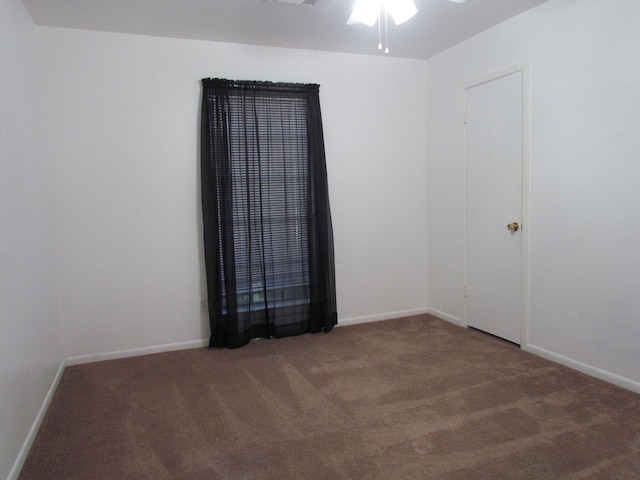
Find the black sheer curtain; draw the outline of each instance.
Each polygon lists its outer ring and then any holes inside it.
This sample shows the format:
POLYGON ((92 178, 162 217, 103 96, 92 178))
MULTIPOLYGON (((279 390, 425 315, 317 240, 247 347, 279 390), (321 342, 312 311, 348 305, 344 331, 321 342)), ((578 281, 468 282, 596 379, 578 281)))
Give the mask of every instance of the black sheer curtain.
POLYGON ((210 347, 239 347, 258 337, 280 337, 330 331, 337 322, 333 241, 318 85, 203 79, 201 150, 201 170, 205 257, 211 333, 210 347))

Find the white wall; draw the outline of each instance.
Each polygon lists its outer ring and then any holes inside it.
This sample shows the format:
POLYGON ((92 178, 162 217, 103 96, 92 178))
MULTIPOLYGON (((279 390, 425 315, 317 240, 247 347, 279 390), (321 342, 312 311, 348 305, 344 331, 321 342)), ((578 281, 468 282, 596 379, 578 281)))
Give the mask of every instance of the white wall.
POLYGON ((245 46, 42 27, 42 50, 48 130, 47 145, 55 161, 55 220, 60 312, 65 357, 193 340, 208 337, 207 319, 199 314, 199 298, 203 289, 198 173, 200 78, 213 77, 320 83, 336 251, 338 310, 340 320, 371 318, 426 308, 426 216, 425 63, 420 61, 245 46))
POLYGON ((429 308, 464 321, 464 248, 464 130, 460 119, 463 103, 462 82, 528 58, 531 66, 532 143, 531 158, 531 267, 529 349, 640 391, 640 226, 639 203, 640 153, 640 64, 638 60, 640 3, 636 0, 552 0, 428 60, 428 80, 429 308))
POLYGON ((62 358, 58 332, 50 229, 49 160, 41 142, 43 125, 41 114, 40 75, 38 57, 38 31, 20 0, 0 0, 0 118, 0 478, 7 478, 49 388, 62 358))
POLYGON ((425 62, 45 28, 36 29, 19 0, 0 0, 1 117, 0 163, 0 478, 6 477, 63 357, 192 340, 207 337, 206 319, 197 310, 203 286, 197 155, 200 79, 208 76, 320 83, 335 234, 339 315, 343 320, 368 319, 424 308, 427 286, 427 185, 429 229, 429 307, 453 319, 463 319, 464 133, 460 119, 463 81, 528 58, 532 69, 531 299, 529 348, 636 388, 640 382, 639 311, 640 262, 638 205, 640 98, 636 52, 640 3, 635 0, 553 0, 425 62), (38 34, 41 38, 44 90, 39 89, 38 34))

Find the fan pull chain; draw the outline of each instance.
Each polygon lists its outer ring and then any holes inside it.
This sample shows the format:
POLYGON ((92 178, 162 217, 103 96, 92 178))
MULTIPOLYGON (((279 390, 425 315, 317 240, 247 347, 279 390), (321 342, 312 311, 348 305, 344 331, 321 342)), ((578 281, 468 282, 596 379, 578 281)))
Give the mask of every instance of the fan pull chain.
POLYGON ((378 49, 381 50, 382 50, 381 31, 381 16, 382 6, 381 8, 378 12, 378 30, 379 38, 378 49))
POLYGON ((385 54, 389 54, 388 39, 388 14, 385 8, 385 53, 385 54))
POLYGON ((378 35, 379 37, 378 50, 383 50, 382 34, 381 30, 382 26, 382 12, 384 9, 384 36, 385 54, 389 54, 388 41, 388 14, 385 8, 381 7, 380 11, 378 13, 378 35))

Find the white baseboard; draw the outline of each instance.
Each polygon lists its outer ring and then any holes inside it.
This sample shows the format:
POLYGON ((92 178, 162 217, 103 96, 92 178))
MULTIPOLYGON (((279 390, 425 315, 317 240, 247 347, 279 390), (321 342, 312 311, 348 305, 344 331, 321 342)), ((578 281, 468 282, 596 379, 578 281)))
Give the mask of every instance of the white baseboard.
POLYGON ((145 347, 86 355, 70 357, 66 359, 66 365, 69 366, 108 360, 118 359, 174 351, 204 347, 208 346, 209 339, 203 339, 162 345, 145 347))
POLYGON ((446 321, 454 324, 461 327, 467 327, 466 323, 462 320, 454 316, 450 315, 446 313, 432 308, 427 309, 427 313, 446 321))
POLYGON ((581 372, 591 376, 626 389, 640 394, 640 382, 635 381, 578 361, 574 360, 570 358, 530 344, 522 346, 522 349, 533 354, 581 372))
POLYGON ((27 436, 9 473, 7 480, 17 480, 31 447, 34 441, 59 384, 66 366, 66 362, 63 359, 57 371, 46 395, 30 429, 27 436))
POLYGON ((381 314, 372 315, 343 319, 339 319, 339 322, 337 326, 344 326, 381 321, 386 320, 428 313, 426 308, 419 308, 421 309, 416 309, 392 312, 381 314))

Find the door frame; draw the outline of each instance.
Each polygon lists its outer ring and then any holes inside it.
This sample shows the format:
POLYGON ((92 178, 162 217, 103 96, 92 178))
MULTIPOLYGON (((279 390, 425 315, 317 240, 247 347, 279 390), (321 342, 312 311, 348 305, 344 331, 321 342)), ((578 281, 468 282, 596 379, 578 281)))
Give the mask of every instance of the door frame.
MULTIPOLYGON (((529 342, 530 268, 530 240, 531 230, 530 197, 531 119, 530 65, 528 60, 519 62, 471 79, 462 84, 463 118, 466 124, 466 90, 501 78, 517 72, 521 72, 522 78, 523 125, 522 140, 522 226, 521 230, 522 246, 522 278, 521 289, 520 348, 524 349, 529 342)), ((468 182, 467 173, 467 134, 465 125, 464 132, 464 239, 464 325, 468 327, 467 274, 467 219, 468 182)))

